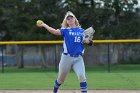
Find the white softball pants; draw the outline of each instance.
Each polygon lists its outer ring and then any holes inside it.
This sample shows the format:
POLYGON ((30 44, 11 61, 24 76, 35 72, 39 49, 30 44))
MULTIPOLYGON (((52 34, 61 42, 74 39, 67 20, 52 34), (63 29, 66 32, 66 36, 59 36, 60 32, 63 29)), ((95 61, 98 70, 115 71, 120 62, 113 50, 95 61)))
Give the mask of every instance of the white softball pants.
POLYGON ((85 67, 84 63, 83 58, 82 56, 74 57, 70 57, 72 56, 62 54, 61 59, 59 65, 59 69, 57 81, 61 84, 65 81, 66 76, 67 76, 71 69, 72 67, 77 76, 79 81, 81 82, 85 82, 86 80, 85 71, 85 67))

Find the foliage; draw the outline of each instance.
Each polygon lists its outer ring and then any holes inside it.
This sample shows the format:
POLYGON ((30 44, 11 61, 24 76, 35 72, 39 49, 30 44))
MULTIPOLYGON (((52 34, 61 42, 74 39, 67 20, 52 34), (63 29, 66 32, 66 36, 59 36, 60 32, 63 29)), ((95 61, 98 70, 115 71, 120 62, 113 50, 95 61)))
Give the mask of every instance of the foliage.
POLYGON ((96 0, 29 0, 28 2, 24 2, 28 0, 0 0, 0 31, 0 36, 2 41, 7 41, 28 40, 56 40, 61 39, 63 38, 59 36, 55 36, 46 31, 42 28, 37 28, 36 25, 36 21, 39 19, 43 20, 44 22, 57 29, 57 28, 61 28, 61 23, 63 19, 65 12, 69 10, 73 12, 75 14, 83 28, 85 29, 90 26, 94 27, 96 31, 94 39, 120 39, 139 38, 140 36, 140 14, 139 7, 136 7, 138 3, 137 0, 114 0, 114 2, 111 0, 101 0, 97 2, 94 1, 96 0))

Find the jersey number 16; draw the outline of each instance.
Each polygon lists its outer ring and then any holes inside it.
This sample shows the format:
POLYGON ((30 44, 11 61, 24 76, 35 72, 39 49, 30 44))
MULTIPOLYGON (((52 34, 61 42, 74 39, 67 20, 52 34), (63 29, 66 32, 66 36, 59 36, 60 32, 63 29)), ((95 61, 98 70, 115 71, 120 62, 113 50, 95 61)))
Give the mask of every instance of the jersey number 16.
POLYGON ((81 37, 77 36, 76 35, 74 42, 81 42, 81 37))

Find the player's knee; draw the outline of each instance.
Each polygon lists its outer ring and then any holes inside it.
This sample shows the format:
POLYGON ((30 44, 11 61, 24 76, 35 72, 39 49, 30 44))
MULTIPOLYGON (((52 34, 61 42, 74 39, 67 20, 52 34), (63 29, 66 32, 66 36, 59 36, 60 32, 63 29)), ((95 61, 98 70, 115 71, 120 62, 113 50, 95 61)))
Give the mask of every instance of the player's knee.
POLYGON ((60 84, 64 83, 64 80, 59 81, 62 83, 60 84))
POLYGON ((86 77, 82 74, 80 74, 78 78, 80 82, 85 82, 86 81, 86 77))
POLYGON ((65 82, 64 81, 66 80, 63 79, 59 80, 60 85, 61 84, 65 82))

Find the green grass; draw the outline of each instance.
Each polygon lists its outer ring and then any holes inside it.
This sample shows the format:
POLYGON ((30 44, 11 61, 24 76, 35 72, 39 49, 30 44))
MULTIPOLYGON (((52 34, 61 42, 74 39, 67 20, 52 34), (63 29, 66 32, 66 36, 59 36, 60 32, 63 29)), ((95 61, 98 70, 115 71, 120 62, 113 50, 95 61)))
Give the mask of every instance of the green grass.
MULTIPOLYGON (((102 66, 97 66, 93 68, 88 68, 86 69, 86 73, 88 84, 88 89, 140 89, 140 69, 139 65, 116 65, 111 67, 111 71, 109 74, 105 68, 107 67, 105 65, 104 69, 102 66)), ((0 73, 0 89, 52 89, 53 87, 54 81, 57 77, 57 73, 51 70, 42 69, 36 68, 15 69, 16 68, 6 68, 5 71, 5 73, 0 73)), ((72 71, 71 71, 68 76, 64 83, 60 88, 61 89, 79 89, 79 83, 77 78, 74 72, 72 71)))

